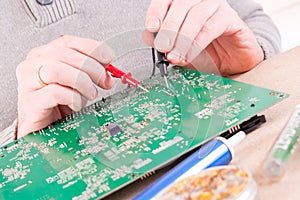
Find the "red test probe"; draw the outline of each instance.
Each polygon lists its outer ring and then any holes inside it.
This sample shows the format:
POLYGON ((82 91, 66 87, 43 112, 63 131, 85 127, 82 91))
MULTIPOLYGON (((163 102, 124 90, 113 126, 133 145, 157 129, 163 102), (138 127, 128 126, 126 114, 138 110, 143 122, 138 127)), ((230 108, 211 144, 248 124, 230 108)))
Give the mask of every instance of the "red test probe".
POLYGON ((105 68, 107 68, 105 69, 113 75, 111 76, 121 79, 122 83, 124 84, 128 84, 136 88, 138 87, 145 91, 145 92, 149 92, 150 91, 143 87, 142 87, 137 80, 133 78, 131 73, 126 73, 117 68, 111 64, 107 64, 105 68))

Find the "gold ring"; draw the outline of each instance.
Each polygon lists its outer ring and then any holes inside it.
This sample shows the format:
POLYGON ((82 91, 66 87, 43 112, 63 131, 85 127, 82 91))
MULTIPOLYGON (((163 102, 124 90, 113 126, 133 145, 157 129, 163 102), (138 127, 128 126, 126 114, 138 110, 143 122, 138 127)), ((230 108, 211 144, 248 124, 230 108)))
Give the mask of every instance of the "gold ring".
POLYGON ((37 72, 37 78, 39 83, 43 86, 49 85, 47 83, 43 81, 40 75, 40 71, 43 66, 42 64, 38 69, 37 72))

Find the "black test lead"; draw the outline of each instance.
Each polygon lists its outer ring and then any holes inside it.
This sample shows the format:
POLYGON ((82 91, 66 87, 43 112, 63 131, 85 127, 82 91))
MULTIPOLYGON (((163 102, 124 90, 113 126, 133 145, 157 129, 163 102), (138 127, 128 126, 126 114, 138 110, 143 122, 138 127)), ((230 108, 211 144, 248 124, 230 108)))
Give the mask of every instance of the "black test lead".
MULTIPOLYGON (((160 52, 156 50, 157 59, 156 66, 159 68, 161 76, 164 78, 167 88, 169 88, 169 85, 167 77, 168 75, 167 67, 169 66, 169 63, 167 59, 166 58, 165 53, 160 52)), ((158 33, 154 33, 155 38, 157 34, 158 33)))
POLYGON ((157 56, 158 62, 157 60, 156 66, 159 68, 161 76, 164 78, 167 88, 169 88, 169 85, 167 77, 168 75, 167 67, 169 66, 169 63, 166 58, 164 53, 158 52, 157 50, 157 56))

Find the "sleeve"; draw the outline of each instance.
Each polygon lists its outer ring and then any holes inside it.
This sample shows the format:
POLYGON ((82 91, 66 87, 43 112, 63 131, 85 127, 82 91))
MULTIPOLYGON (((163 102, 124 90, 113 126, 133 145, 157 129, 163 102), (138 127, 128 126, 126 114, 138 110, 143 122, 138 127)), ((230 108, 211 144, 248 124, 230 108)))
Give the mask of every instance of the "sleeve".
POLYGON ((270 17, 263 10, 262 6, 252 0, 227 0, 229 4, 238 14, 245 22, 254 33, 258 42, 263 49, 265 60, 277 54, 281 51, 281 37, 279 31, 270 17))
POLYGON ((5 145, 13 141, 15 138, 17 124, 17 120, 15 120, 12 124, 1 132, 0 133, 0 147, 5 145))

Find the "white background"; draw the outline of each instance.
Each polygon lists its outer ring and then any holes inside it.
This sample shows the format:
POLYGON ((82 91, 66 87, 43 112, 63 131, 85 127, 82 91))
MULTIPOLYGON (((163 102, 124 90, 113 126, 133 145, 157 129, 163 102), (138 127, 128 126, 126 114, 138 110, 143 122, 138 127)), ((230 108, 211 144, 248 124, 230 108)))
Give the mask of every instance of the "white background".
POLYGON ((285 51, 290 49, 296 46, 300 45, 300 0, 255 0, 262 5, 266 13, 269 14, 279 29, 282 37, 282 50, 285 51))

